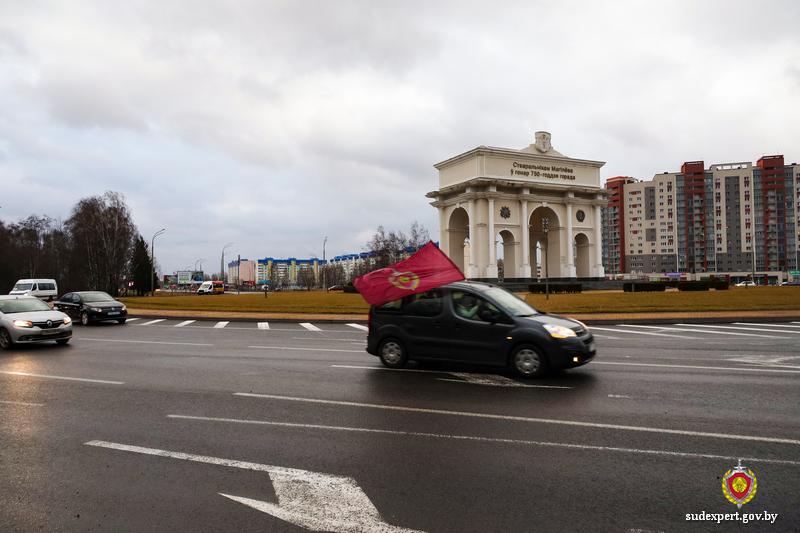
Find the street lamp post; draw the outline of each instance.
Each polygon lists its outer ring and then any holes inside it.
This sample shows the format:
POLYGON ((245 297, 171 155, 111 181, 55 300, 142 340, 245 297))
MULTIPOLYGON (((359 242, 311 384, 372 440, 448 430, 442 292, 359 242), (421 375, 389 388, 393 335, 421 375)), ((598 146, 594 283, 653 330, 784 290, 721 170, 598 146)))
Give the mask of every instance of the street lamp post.
POLYGON ((221 261, 220 266, 221 264, 220 276, 221 274, 220 280, 224 283, 225 279, 224 268, 224 258, 225 250, 230 247, 235 243, 231 242, 225 245, 222 249, 221 256, 221 261))
POLYGON ((322 281, 323 281, 322 286, 323 290, 327 292, 326 275, 326 250, 327 236, 325 236, 323 242, 323 257, 322 274, 323 272, 322 281))
POLYGON ((549 230, 549 220, 546 216, 542 220, 542 225, 543 231, 545 238, 544 258, 545 274, 546 296, 546 300, 549 300, 549 282, 548 259, 547 254, 549 246, 548 234, 549 230))
POLYGON ((151 239, 151 264, 152 268, 151 279, 151 294, 155 293, 154 292, 154 285, 156 274, 155 270, 154 255, 154 241, 156 237, 164 233, 167 229, 163 228, 155 233, 154 233, 151 239))
POLYGON ((195 271, 202 270, 202 263, 203 259, 201 258, 200 258, 195 261, 194 268, 195 271), (198 262, 200 265, 200 269, 198 269, 198 262))

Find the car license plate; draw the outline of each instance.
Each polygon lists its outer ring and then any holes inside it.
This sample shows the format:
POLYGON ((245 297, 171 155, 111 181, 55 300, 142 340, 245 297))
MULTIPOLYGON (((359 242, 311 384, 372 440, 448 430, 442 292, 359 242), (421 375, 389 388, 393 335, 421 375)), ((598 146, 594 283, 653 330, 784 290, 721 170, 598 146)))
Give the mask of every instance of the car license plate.
POLYGON ((589 345, 589 350, 590 352, 594 352, 596 351, 596 347, 594 342, 591 342, 589 345))
POLYGON ((106 313, 109 315, 118 315, 121 313, 113 311, 111 312, 106 313))

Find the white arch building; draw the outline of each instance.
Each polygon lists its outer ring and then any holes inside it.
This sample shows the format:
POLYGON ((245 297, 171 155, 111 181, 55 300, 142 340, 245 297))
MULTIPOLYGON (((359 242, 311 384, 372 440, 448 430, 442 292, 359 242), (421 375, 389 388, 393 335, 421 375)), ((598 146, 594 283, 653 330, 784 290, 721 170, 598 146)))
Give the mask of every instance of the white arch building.
POLYGON ((520 150, 481 146, 434 165, 439 172, 439 189, 425 195, 435 200, 430 204, 438 209, 440 220, 440 247, 464 272, 468 279, 498 279, 497 248, 501 243, 504 260, 505 280, 526 280, 546 275, 550 278, 602 278, 601 209, 606 203, 606 194, 601 187, 599 171, 605 162, 570 158, 553 149, 548 132, 536 132, 536 143, 520 150), (549 227, 545 239, 544 224, 549 227))

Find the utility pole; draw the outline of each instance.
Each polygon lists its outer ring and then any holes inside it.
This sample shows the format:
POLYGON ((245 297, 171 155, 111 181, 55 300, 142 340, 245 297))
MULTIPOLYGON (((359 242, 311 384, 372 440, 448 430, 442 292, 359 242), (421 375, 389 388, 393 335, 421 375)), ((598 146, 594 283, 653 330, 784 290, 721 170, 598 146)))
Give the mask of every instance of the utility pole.
POLYGON ((222 249, 221 255, 220 272, 220 281, 224 282, 225 280, 224 261, 225 250, 230 247, 235 243, 231 242, 225 245, 222 249))
POLYGON ((167 229, 163 228, 152 235, 151 242, 151 265, 152 269, 151 278, 151 296, 154 292, 154 285, 156 274, 154 259, 154 241, 156 237, 164 233, 167 229))
POLYGON ((325 236, 323 242, 323 262, 322 269, 323 277, 322 275, 323 281, 322 286, 323 290, 327 292, 326 275, 326 243, 328 238, 329 237, 325 236))
POLYGON ((241 260, 241 256, 242 255, 238 254, 237 261, 237 294, 240 294, 241 283, 240 272, 241 260))

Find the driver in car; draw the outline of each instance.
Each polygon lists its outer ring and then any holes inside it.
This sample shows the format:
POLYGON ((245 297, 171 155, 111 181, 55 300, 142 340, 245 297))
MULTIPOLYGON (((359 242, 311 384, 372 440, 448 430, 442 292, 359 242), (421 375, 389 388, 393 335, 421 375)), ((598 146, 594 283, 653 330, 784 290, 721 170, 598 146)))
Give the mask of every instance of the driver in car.
POLYGON ((461 298, 456 301, 455 310, 458 315, 464 318, 471 319, 475 319, 479 311, 479 303, 477 298, 469 294, 463 294, 461 298))

